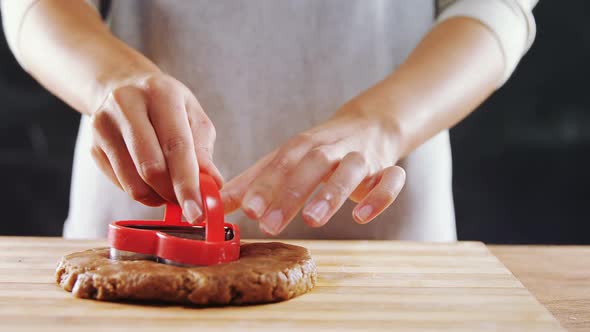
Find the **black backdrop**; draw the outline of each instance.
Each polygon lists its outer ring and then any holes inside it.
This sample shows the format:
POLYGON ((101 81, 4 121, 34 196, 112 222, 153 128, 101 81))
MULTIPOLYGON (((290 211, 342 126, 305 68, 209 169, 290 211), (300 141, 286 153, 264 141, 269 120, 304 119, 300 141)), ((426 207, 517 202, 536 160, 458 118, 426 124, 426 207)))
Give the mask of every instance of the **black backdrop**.
MULTIPOLYGON (((538 27, 537 40, 510 81, 472 115, 451 131, 454 168, 454 186, 458 233, 460 240, 480 240, 492 243, 590 243, 590 227, 587 202, 590 197, 590 95, 587 91, 590 66, 590 24, 585 16, 590 3, 583 0, 568 0, 565 7, 563 2, 542 0, 535 10, 538 27)), ((42 89, 19 68, 9 51, 4 40, 0 38, 0 180, 0 200, 4 216, 0 229, 0 235, 60 235, 62 223, 67 214, 71 162, 79 116, 42 89)))

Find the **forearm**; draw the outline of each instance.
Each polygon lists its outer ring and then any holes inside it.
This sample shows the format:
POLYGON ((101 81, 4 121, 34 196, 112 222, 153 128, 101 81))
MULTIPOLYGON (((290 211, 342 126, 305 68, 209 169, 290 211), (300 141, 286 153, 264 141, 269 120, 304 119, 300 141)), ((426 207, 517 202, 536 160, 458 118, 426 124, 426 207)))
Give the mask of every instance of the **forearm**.
POLYGON ((2 4, 2 9, 5 33, 10 46, 21 65, 44 86, 75 109, 83 113, 90 114, 99 106, 115 83, 125 79, 158 71, 157 67, 140 54, 123 43, 112 35, 95 10, 84 1, 38 0, 4 0, 2 4))
POLYGON ((403 64, 387 78, 357 98, 358 106, 368 112, 377 111, 386 113, 399 142, 399 156, 405 156, 418 146, 441 131, 451 127, 470 113, 494 91, 502 79, 504 64, 500 46, 492 32, 479 22, 468 18, 453 18, 438 25, 426 36, 403 64))

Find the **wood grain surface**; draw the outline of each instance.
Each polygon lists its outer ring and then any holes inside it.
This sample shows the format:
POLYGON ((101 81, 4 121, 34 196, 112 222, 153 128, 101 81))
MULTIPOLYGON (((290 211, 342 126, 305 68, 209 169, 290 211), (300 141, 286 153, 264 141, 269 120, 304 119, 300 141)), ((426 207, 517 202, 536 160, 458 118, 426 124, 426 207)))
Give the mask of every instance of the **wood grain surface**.
POLYGON ((590 246, 491 246, 491 250, 534 295, 559 321, 563 327, 570 331, 590 331, 590 246))
POLYGON ((419 331, 448 329, 454 331, 553 331, 561 329, 554 317, 543 307, 483 244, 471 242, 451 244, 428 244, 405 242, 353 241, 285 241, 309 247, 318 266, 319 278, 317 286, 312 292, 287 302, 246 307, 202 308, 157 304, 115 303, 76 299, 55 284, 54 269, 60 257, 71 252, 105 245, 104 241, 68 241, 57 238, 34 238, 0 237, 0 331, 38 330, 47 331, 113 331, 135 329, 143 331, 223 330, 260 330, 265 331, 314 330, 400 330, 419 331))

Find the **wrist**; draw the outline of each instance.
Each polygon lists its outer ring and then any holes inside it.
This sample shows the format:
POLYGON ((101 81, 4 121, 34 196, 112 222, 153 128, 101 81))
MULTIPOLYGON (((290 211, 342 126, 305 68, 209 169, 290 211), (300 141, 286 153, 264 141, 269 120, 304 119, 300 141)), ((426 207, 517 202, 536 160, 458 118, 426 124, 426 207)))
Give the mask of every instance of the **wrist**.
POLYGON ((350 108, 359 116, 367 120, 370 126, 377 129, 379 133, 379 137, 388 141, 394 150, 396 155, 401 158, 407 154, 408 146, 408 131, 402 119, 397 113, 400 107, 400 100, 394 96, 390 89, 387 89, 379 83, 355 98, 349 102, 350 108))
POLYGON ((130 48, 125 45, 125 49, 118 53, 119 56, 111 58, 107 63, 103 64, 97 72, 94 83, 93 94, 87 113, 91 115, 100 108, 111 92, 120 87, 142 81, 155 74, 161 73, 161 70, 153 63, 138 52, 130 48))

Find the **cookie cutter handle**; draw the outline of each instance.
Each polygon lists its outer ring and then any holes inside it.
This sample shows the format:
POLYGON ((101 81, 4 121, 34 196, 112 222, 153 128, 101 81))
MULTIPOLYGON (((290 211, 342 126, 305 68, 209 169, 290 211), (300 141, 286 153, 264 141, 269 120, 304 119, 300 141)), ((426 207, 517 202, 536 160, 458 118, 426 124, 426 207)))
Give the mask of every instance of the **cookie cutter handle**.
MULTIPOLYGON (((199 176, 200 182, 200 191, 202 198, 204 217, 206 224, 206 233, 205 237, 207 242, 220 242, 225 241, 224 216, 223 206, 220 195, 219 190, 215 181, 210 175, 201 172, 199 176)), ((182 209, 178 204, 172 203, 167 203, 165 213, 164 222, 173 225, 178 225, 182 223, 182 209)))
POLYGON ((224 214, 223 205, 218 187, 214 179, 209 175, 204 173, 200 173, 200 188, 203 204, 204 215, 206 223, 205 236, 207 242, 221 242, 225 241, 224 214))
POLYGON ((181 224, 182 222, 182 211, 181 207, 177 204, 172 203, 168 203, 165 209, 164 222, 168 224, 181 224))

